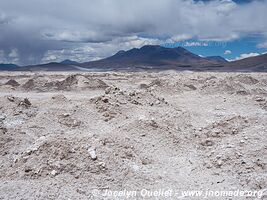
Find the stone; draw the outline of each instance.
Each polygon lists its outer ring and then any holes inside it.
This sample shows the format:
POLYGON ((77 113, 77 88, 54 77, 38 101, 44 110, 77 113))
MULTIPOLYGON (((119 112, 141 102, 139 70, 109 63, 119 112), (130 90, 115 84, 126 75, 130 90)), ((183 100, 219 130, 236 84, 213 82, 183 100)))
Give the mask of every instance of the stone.
POLYGON ((106 169, 106 164, 103 162, 99 162, 98 165, 100 170, 105 171, 106 169))
POLYGON ((257 102, 261 102, 265 101, 265 99, 261 97, 258 97, 254 100, 257 102))
POLYGON ((30 107, 32 105, 30 101, 29 102, 28 98, 26 98, 18 104, 21 106, 30 107))
POLYGON ((6 116, 0 115, 0 121, 2 121, 6 119, 6 116))
POLYGON ((92 160, 96 160, 97 158, 96 152, 95 148, 90 148, 89 147, 88 152, 92 160))
POLYGON ((211 140, 208 139, 204 141, 201 143, 201 145, 206 146, 213 146, 214 144, 215 143, 211 140))
POLYGON ((61 116, 65 117, 69 117, 71 115, 69 113, 65 113, 61 116))
POLYGON ((50 173, 52 176, 56 176, 58 173, 56 170, 52 170, 50 173))
POLYGON ((7 99, 12 102, 16 101, 15 100, 15 97, 11 96, 8 96, 7 99))

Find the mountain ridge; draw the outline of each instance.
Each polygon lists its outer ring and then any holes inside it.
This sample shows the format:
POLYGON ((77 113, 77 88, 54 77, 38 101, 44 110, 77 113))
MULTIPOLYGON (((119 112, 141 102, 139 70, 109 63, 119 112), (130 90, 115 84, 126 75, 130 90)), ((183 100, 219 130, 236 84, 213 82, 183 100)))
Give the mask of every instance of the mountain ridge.
POLYGON ((76 62, 68 59, 58 63, 54 62, 50 63, 20 67, 16 65, 8 64, 2 64, 2 69, 0 63, 0 70, 15 71, 82 71, 107 71, 126 70, 130 71, 145 70, 173 70, 182 71, 186 70, 193 71, 224 71, 228 72, 235 71, 252 72, 250 71, 263 72, 267 72, 267 54, 263 54, 258 56, 252 57, 230 62, 219 56, 202 57, 191 52, 181 47, 172 48, 168 48, 157 45, 146 45, 140 48, 134 48, 127 51, 122 50, 111 56, 100 60, 81 63, 76 62))
POLYGON ((157 45, 147 45, 140 48, 134 48, 127 51, 120 51, 114 55, 110 57, 101 60, 89 62, 81 63, 79 66, 87 68, 99 68, 97 67, 104 68, 125 68, 146 67, 151 66, 156 68, 160 67, 167 68, 178 66, 195 65, 215 65, 219 63, 217 62, 211 61, 207 59, 194 54, 187 50, 181 47, 173 48, 168 48, 157 45))

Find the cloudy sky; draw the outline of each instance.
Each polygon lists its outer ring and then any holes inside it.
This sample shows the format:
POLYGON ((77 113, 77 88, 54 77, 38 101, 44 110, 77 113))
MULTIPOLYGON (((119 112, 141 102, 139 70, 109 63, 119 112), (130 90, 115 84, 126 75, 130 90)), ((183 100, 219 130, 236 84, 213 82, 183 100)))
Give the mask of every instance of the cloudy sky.
POLYGON ((228 59, 236 59, 260 54, 267 51, 267 0, 212 0, 208 1, 192 0, 74 0, 0 0, 0 63, 14 63, 22 65, 41 63, 56 61, 61 61, 67 58, 81 62, 98 59, 109 56, 121 49, 126 50, 148 44, 158 44, 169 47, 182 46, 201 56, 220 55, 228 59))

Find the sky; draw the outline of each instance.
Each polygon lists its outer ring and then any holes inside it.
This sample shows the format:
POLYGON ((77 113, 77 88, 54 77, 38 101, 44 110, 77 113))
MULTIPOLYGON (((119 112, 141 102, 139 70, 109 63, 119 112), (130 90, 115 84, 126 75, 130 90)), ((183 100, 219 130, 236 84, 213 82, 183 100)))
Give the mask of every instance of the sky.
POLYGON ((267 0, 158 0, 56 0, 0 0, 0 63, 12 63, 20 65, 24 65, 53 62, 57 62, 67 59, 83 62, 104 58, 112 55, 120 50, 127 50, 145 45, 160 45, 168 47, 174 47, 181 46, 203 57, 219 55, 229 60, 234 60, 262 54, 267 52, 267 0))

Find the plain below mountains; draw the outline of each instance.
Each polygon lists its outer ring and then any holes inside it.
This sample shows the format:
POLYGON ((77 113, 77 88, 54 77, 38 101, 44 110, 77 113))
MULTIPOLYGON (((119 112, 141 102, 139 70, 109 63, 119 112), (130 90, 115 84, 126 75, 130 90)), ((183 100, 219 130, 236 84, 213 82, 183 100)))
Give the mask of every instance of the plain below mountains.
POLYGON ((70 60, 66 60, 60 63, 53 62, 53 63, 20 67, 16 66, 0 66, 0 70, 37 71, 78 71, 82 70, 87 71, 108 71, 125 70, 129 71, 152 70, 175 70, 182 71, 186 70, 195 71, 238 71, 249 72, 253 71, 258 72, 267 72, 267 54, 248 58, 241 60, 230 62, 219 56, 203 57, 197 55, 181 47, 173 48, 168 48, 156 45, 147 45, 140 48, 136 48, 126 51, 121 51, 110 57, 96 61, 94 61, 83 63, 79 63, 70 60))

